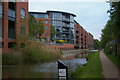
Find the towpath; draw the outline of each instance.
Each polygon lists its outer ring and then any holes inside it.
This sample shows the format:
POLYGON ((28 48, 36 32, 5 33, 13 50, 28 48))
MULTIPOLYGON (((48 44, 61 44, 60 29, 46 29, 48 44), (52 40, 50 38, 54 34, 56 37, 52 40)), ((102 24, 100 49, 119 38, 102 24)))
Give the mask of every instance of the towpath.
POLYGON ((102 65, 103 70, 103 74, 105 77, 106 78, 119 78, 120 80, 120 71, 116 65, 114 64, 113 63, 104 53, 103 51, 100 51, 100 58, 102 65))

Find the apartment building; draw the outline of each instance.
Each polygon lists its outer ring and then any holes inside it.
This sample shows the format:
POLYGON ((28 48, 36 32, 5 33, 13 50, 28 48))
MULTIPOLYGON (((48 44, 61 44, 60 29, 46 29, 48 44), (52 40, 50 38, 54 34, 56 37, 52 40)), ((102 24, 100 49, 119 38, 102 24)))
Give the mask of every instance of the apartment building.
POLYGON ((94 42, 93 35, 90 33, 88 33, 88 45, 89 49, 94 49, 94 42))
POLYGON ((0 48, 0 50, 4 53, 9 51, 13 46, 14 45, 16 44, 16 39, 18 34, 19 34, 23 35, 28 33, 28 24, 25 23, 27 22, 21 22, 22 19, 26 17, 27 19, 28 15, 28 2, 16 2, 13 0, 11 0, 7 2, 1 2, 0 0, 0 31, 1 29, 0 34, 0 45, 1 43, 0 48))
POLYGON ((75 30, 75 41, 74 42, 75 48, 80 49, 89 49, 87 48, 92 49, 94 44, 93 35, 87 32, 80 24, 75 21, 74 22, 75 26, 74 24, 75 30))
MULTIPOLYGON (((51 36, 51 39, 62 40, 68 40, 66 41, 70 44, 74 44, 74 18, 76 15, 70 13, 59 11, 47 11, 46 13, 36 12, 30 12, 28 13, 32 15, 38 20, 48 20, 48 24, 50 25, 47 25, 48 27, 47 31, 48 35, 48 37, 51 36), (50 26, 55 26, 56 31, 56 35, 50 35, 50 26)), ((42 35, 46 34, 46 30, 45 28, 45 33, 42 35)))
POLYGON ((50 37, 54 39, 55 38, 57 40, 68 40, 66 41, 70 44, 74 44, 74 17, 75 17, 77 16, 71 13, 64 12, 60 11, 47 11, 48 15, 50 19, 51 25, 55 26, 57 34, 56 32, 56 36, 52 36, 50 37))
POLYGON ((34 16, 37 21, 41 20, 44 24, 44 33, 42 34, 42 38, 45 38, 46 41, 50 41, 51 36, 50 31, 50 19, 48 18, 48 14, 47 13, 39 12, 29 12, 29 16, 30 15, 34 16))

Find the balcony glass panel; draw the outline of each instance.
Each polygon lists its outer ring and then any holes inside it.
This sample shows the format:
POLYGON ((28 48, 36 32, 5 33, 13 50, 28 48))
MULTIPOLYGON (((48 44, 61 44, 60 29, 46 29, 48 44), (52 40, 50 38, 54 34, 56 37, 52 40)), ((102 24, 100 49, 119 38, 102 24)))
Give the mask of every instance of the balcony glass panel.
POLYGON ((15 11, 10 9, 8 9, 8 15, 10 18, 14 18, 15 20, 15 11))
POLYGON ((62 20, 62 13, 52 13, 52 19, 58 20, 62 20))

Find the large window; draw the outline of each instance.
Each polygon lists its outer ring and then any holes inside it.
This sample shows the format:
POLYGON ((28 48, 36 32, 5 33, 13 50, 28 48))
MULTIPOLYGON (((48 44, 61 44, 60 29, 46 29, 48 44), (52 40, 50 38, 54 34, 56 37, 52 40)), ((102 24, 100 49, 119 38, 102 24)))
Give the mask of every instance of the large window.
POLYGON ((32 15, 36 18, 48 18, 48 15, 46 14, 41 14, 37 13, 39 14, 30 14, 32 15))
POLYGON ((25 9, 22 8, 21 11, 21 18, 24 18, 25 16, 25 9))
POLYGON ((20 34, 23 35, 25 32, 25 27, 23 26, 21 26, 20 34))
POLYGON ((62 26, 62 21, 58 21, 54 20, 52 21, 52 25, 57 26, 62 26))
POLYGON ((62 20, 62 13, 52 13, 52 19, 58 20, 62 20))

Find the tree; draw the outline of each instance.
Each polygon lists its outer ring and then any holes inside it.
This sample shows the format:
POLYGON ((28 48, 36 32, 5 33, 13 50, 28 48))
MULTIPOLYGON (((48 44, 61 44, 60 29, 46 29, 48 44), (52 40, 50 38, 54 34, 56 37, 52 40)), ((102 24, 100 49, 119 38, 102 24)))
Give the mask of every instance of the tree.
POLYGON ((41 36, 44 32, 44 24, 41 20, 37 21, 35 20, 34 16, 30 15, 29 18, 29 36, 30 38, 34 38, 36 34, 39 34, 40 41, 41 40, 41 36))
POLYGON ((55 38, 56 32, 55 26, 52 26, 50 27, 51 35, 52 40, 55 38))
POLYGON ((120 38, 120 26, 119 28, 120 22, 120 2, 110 2, 110 10, 109 8, 108 13, 111 15, 109 16, 110 18, 105 27, 102 31, 102 35, 101 39, 102 47, 105 47, 109 42, 109 41, 120 38))
POLYGON ((100 49, 101 48, 100 41, 98 39, 94 39, 94 45, 95 49, 100 49))

